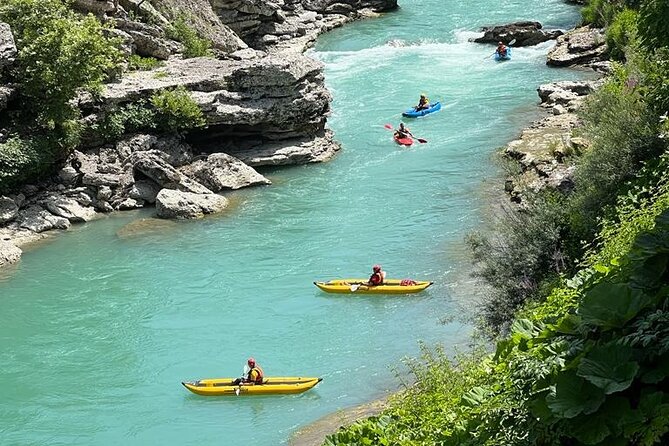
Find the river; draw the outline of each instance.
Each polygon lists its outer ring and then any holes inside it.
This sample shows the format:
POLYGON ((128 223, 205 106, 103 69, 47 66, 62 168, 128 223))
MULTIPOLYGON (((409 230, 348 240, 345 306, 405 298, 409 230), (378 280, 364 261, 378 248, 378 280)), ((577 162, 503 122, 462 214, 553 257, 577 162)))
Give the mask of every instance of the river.
POLYGON ((311 55, 326 63, 325 79, 334 96, 330 125, 344 149, 329 163, 264 171, 274 185, 231 194, 233 205, 225 214, 195 222, 177 223, 146 220, 152 211, 122 213, 79 226, 25 253, 19 266, 0 282, 0 445, 200 445, 239 444, 274 445, 284 443, 297 428, 328 414, 398 389, 403 357, 418 355, 420 341, 443 344, 449 351, 466 348, 471 329, 459 316, 473 310, 478 292, 470 278, 463 237, 480 224, 486 203, 484 180, 500 176, 491 155, 538 115, 536 86, 549 81, 584 77, 582 72, 546 68, 545 55, 551 44, 515 49, 511 62, 497 63, 488 57, 494 48, 467 42, 479 26, 531 18, 552 27, 570 27, 578 21, 578 10, 559 0, 531 1, 405 0, 400 11, 349 25, 321 37, 311 55), (306 394, 282 397, 207 398, 189 394, 179 382, 206 377, 240 375, 247 356, 254 356, 269 375, 322 376, 324 381, 306 394), (326 295, 314 288, 312 280, 369 275, 374 263, 381 263, 390 277, 434 280, 435 285, 422 294, 392 297, 326 295), (415 102, 422 91, 445 105, 441 112, 408 123, 414 134, 429 141, 406 149, 395 145, 383 124, 398 125, 401 110, 415 102))

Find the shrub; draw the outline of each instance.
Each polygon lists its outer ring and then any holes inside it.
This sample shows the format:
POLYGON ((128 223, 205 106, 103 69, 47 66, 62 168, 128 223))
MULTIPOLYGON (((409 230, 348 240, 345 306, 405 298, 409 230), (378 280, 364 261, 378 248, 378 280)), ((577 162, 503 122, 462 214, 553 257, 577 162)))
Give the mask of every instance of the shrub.
POLYGON ((156 126, 156 111, 149 107, 145 101, 125 105, 107 113, 102 121, 92 130, 97 132, 104 140, 113 140, 126 133, 142 130, 154 129, 156 126))
POLYGON ((641 3, 639 19, 639 30, 642 43, 651 50, 659 49, 663 47, 669 49, 669 15, 669 3, 665 0, 645 0, 641 3))
POLYGON ((10 138, 4 143, 0 144, 0 193, 6 192, 12 187, 33 179, 51 169, 55 160, 54 155, 51 150, 52 145, 50 141, 36 138, 30 139, 23 139, 15 136, 10 138))
POLYGON ((592 24, 598 27, 604 27, 612 22, 618 10, 618 6, 613 4, 606 0, 590 0, 586 6, 582 8, 581 13, 584 24, 592 24))
POLYGON ((175 131, 200 127, 204 126, 206 123, 203 113, 188 91, 182 85, 172 90, 164 90, 154 94, 151 98, 151 102, 157 111, 156 120, 158 128, 169 131, 175 131))
POLYGON ((638 15, 636 11, 630 9, 626 9, 615 16, 614 20, 606 30, 606 41, 611 57, 618 60, 623 60, 625 57, 625 50, 632 42, 636 40, 638 15))
POLYGON ((212 55, 210 41, 199 36, 196 31, 189 27, 184 19, 181 17, 176 19, 172 25, 167 31, 168 37, 181 42, 184 46, 184 57, 187 58, 199 57, 212 55))
POLYGON ((79 88, 93 92, 101 91, 103 81, 120 66, 122 55, 118 49, 119 39, 105 37, 101 23, 91 14, 82 18, 74 14, 60 0, 6 0, 0 8, 0 20, 9 23, 13 30, 19 52, 16 76, 21 85, 20 91, 43 124, 53 127, 76 117, 77 113, 68 102, 76 96, 79 88))

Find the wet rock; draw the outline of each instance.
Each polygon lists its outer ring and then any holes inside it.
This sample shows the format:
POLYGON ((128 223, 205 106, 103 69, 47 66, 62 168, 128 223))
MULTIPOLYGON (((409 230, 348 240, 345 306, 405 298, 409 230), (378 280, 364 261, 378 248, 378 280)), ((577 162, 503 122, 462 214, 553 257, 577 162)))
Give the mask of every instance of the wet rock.
POLYGON ((228 202, 226 198, 215 194, 196 194, 169 189, 162 189, 156 199, 156 206, 157 216, 161 218, 172 219, 194 219, 203 217, 205 215, 220 212, 226 208, 228 202))
POLYGON ((545 41, 555 39, 564 33, 559 30, 543 31, 541 23, 533 21, 522 21, 503 25, 482 28, 483 36, 472 40, 479 43, 492 43, 496 44, 501 41, 507 44, 515 39, 514 47, 536 45, 545 41))

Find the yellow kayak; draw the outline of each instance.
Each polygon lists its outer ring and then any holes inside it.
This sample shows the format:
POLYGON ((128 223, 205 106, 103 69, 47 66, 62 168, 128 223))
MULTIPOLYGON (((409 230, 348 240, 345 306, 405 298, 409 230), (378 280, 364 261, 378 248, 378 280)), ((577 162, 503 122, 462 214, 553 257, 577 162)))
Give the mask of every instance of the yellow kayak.
POLYGON ((312 377, 267 377, 262 385, 234 385, 235 378, 225 378, 205 379, 182 383, 187 389, 196 394, 205 396, 244 395, 290 394, 300 393, 309 390, 322 381, 322 378, 312 377))
POLYGON ((434 282, 426 281, 417 281, 412 285, 401 285, 402 280, 398 279, 386 279, 383 285, 374 286, 362 285, 367 283, 367 279, 339 279, 326 282, 313 282, 317 287, 326 292, 331 293, 356 294, 403 294, 420 292, 430 286, 434 282))

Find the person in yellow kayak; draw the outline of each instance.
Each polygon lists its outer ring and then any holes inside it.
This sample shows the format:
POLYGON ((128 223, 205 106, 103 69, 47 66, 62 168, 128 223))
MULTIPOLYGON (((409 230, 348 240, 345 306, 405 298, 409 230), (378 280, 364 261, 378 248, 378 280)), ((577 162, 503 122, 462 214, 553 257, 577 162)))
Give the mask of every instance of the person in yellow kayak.
POLYGON ((236 385, 243 385, 247 386, 252 385, 258 385, 263 384, 264 377, 264 373, 261 367, 258 365, 253 357, 252 357, 247 360, 247 364, 249 369, 245 377, 236 379, 234 383, 236 385))
POLYGON ((418 111, 430 108, 430 104, 428 99, 425 94, 421 94, 419 100, 418 104, 415 108, 415 111, 418 111))
POLYGON ((410 137, 415 138, 409 129, 409 128, 404 125, 404 123, 400 123, 398 129, 394 132, 395 137, 399 139, 408 138, 410 137))
POLYGON ((386 276, 386 272, 382 270, 382 266, 377 264, 373 266, 373 273, 370 277, 366 285, 371 286, 376 286, 383 285, 386 276))

